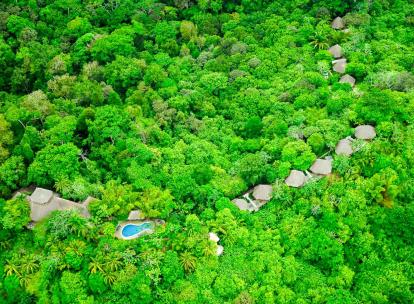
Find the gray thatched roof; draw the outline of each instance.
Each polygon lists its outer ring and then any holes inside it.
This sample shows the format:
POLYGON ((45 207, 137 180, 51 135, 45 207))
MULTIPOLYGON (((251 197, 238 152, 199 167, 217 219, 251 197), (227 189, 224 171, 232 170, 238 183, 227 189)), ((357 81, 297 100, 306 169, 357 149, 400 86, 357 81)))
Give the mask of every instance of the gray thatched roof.
POLYGON ((90 215, 86 203, 81 204, 68 200, 59 197, 55 194, 52 191, 40 188, 36 188, 35 190, 29 198, 30 205, 31 209, 31 214, 30 214, 32 221, 39 221, 48 216, 52 212, 56 210, 61 210, 74 209, 79 211, 82 216, 86 217, 90 217, 90 215))
POLYGON ((30 201, 37 204, 44 204, 49 203, 53 196, 54 195, 52 191, 46 189, 40 188, 36 188, 35 190, 30 197, 30 201))
POLYGON ((273 190, 271 185, 270 185, 261 184, 254 187, 252 195, 255 199, 259 200, 266 201, 270 200, 272 196, 272 192, 273 190))
POLYGON ((341 73, 345 73, 346 65, 347 61, 344 57, 343 59, 339 59, 332 61, 333 66, 333 70, 336 72, 341 73))
POLYGON ((237 199, 233 199, 232 202, 241 210, 249 211, 250 209, 249 203, 245 199, 235 198, 237 199))
POLYGON ((348 139, 346 138, 339 141, 335 149, 336 154, 350 156, 353 152, 351 141, 348 139))
POLYGON ((327 175, 331 173, 332 171, 332 160, 330 159, 317 159, 311 167, 310 169, 312 173, 320 175, 327 175))
POLYGON ((297 188, 302 186, 304 185, 306 181, 306 177, 304 173, 301 171, 295 170, 291 170, 290 174, 289 175, 285 180, 286 185, 297 188))
POLYGON ((362 125, 355 128, 355 136, 357 139, 361 139, 368 140, 375 138, 376 134, 375 129, 373 126, 369 125, 362 125))
POLYGON ((334 58, 338 58, 342 57, 342 48, 337 44, 333 46, 328 49, 328 52, 330 52, 334 58))
POLYGON ((339 82, 342 83, 349 83, 352 87, 354 86, 356 81, 355 78, 350 75, 347 74, 342 76, 339 82))
POLYGON ((340 17, 336 17, 333 21, 331 25, 333 29, 343 29, 345 26, 343 19, 340 17))

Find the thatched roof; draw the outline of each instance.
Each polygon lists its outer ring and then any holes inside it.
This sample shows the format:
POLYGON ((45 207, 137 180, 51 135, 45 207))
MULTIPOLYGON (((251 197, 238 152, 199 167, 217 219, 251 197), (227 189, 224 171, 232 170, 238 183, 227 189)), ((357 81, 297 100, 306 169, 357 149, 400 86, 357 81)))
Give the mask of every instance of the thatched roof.
POLYGON ((30 201, 37 204, 44 204, 49 203, 53 196, 54 195, 52 191, 46 189, 40 188, 36 188, 35 190, 30 197, 30 201))
POLYGON ((336 154, 339 155, 343 155, 350 156, 353 152, 351 141, 348 139, 346 138, 339 141, 335 149, 336 154))
POLYGON ((306 177, 304 173, 301 171, 295 170, 291 170, 290 174, 289 175, 285 180, 286 185, 297 188, 302 186, 304 185, 306 181, 306 177))
POLYGON ((351 85, 352 87, 354 86, 356 81, 355 78, 350 75, 346 74, 347 75, 343 75, 339 81, 341 83, 347 83, 351 85))
POLYGON ((337 29, 339 30, 344 28, 345 26, 343 19, 340 17, 336 17, 333 21, 331 25, 333 29, 337 29))
POLYGON ((237 198, 231 201, 241 210, 249 211, 251 209, 249 203, 244 199, 237 198))
POLYGON ((373 126, 369 125, 362 125, 355 128, 355 136, 357 139, 361 139, 368 140, 375 138, 376 134, 375 129, 373 126))
POLYGON ((224 251, 224 247, 222 245, 218 245, 217 247, 216 254, 218 256, 222 255, 224 251))
POLYGON ((213 242, 217 243, 220 239, 217 235, 217 234, 213 232, 209 232, 209 240, 213 241, 213 242))
POLYGON ((56 210, 60 210, 75 209, 79 211, 82 216, 86 217, 90 217, 90 215, 86 203, 81 204, 68 200, 59 197, 51 191, 46 189, 40 188, 36 188, 35 190, 29 198, 31 210, 30 216, 33 222, 39 221, 48 216, 52 212, 56 210))
POLYGON ((272 192, 273 190, 271 185, 270 185, 261 184, 254 187, 252 195, 255 199, 259 200, 266 201, 270 200, 272 196, 272 192))
POLYGON ((317 159, 311 167, 310 169, 312 173, 320 175, 327 175, 331 173, 332 171, 332 160, 330 159, 317 159))
POLYGON ((333 70, 336 72, 341 73, 345 73, 346 65, 347 61, 344 57, 343 59, 339 59, 332 61, 333 66, 333 70))
POLYGON ((330 52, 334 58, 338 58, 342 57, 342 48, 337 44, 333 46, 328 49, 328 52, 330 52))

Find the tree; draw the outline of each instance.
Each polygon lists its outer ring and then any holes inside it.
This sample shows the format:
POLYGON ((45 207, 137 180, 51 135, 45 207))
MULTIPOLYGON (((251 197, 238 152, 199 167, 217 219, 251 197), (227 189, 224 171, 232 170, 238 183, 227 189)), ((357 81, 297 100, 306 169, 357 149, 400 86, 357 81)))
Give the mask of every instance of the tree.
POLYGON ((248 138, 252 138, 257 137, 259 136, 262 130, 263 126, 262 119, 261 121, 260 117, 254 116, 252 117, 251 117, 246 121, 244 129, 245 136, 248 138))
POLYGON ((46 95, 43 91, 39 90, 31 93, 25 97, 23 99, 21 105, 32 115, 34 119, 39 119, 43 121, 47 115, 51 114, 53 110, 53 106, 49 101, 46 95))
POLYGON ((7 122, 2 114, 0 114, 0 164, 8 157, 9 153, 9 151, 5 148, 8 146, 12 144, 13 138, 13 134, 10 129, 10 124, 7 122))
POLYGON ((307 170, 315 160, 316 158, 315 154, 312 152, 310 147, 303 141, 292 141, 285 145, 282 151, 281 160, 283 161, 287 161, 291 163, 293 169, 302 170, 307 170))
POLYGON ((196 37, 197 35, 197 29, 193 22, 184 20, 184 21, 181 22, 180 27, 180 32, 183 38, 187 40, 190 40, 196 37))
POLYGON ((80 273, 72 273, 68 271, 64 271, 60 280, 59 286, 62 292, 62 303, 85 303, 87 297, 86 284, 80 273))
POLYGON ((181 264, 186 272, 190 272, 195 269, 196 265, 196 259, 191 253, 186 251, 180 254, 180 258, 181 264))
POLYGON ((4 163, 0 165, 0 195, 5 196, 10 195, 12 191, 16 189, 21 185, 25 185, 26 171, 26 167, 24 163, 23 157, 19 156, 12 156, 7 159, 4 163))
POLYGON ((95 36, 94 39, 91 50, 91 54, 93 59, 101 63, 106 63, 110 62, 115 59, 117 55, 119 56, 130 57, 135 54, 135 49, 133 44, 134 38, 134 32, 130 27, 124 30, 126 31, 119 30, 114 32, 109 35, 103 35, 95 36))
POLYGON ((67 23, 66 34, 72 37, 77 38, 87 33, 92 29, 92 25, 91 24, 87 18, 83 18, 79 16, 67 23))
POLYGON ((137 86, 139 80, 141 80, 146 66, 145 61, 134 58, 132 59, 121 56, 117 56, 115 60, 105 66, 105 72, 104 72, 107 83, 113 86, 114 89, 121 93, 125 93, 129 88, 137 86))
POLYGON ((30 208, 28 202, 24 196, 18 196, 17 198, 6 201, 2 207, 0 211, 0 221, 4 229, 9 229, 22 230, 30 221, 30 208))
POLYGON ((52 185, 58 181, 64 179, 71 179, 79 175, 79 170, 80 166, 79 159, 80 151, 76 146, 71 143, 67 143, 59 146, 48 145, 37 153, 33 162, 28 169, 28 180, 39 185, 48 186, 52 185))
POLYGON ((154 218, 167 218, 176 206, 173 200, 174 199, 168 190, 163 191, 158 188, 150 188, 145 190, 140 198, 137 203, 138 206, 143 212, 147 217, 154 218))
POLYGON ((94 119, 92 120, 87 120, 89 135, 88 139, 92 144, 97 145, 102 144, 109 141, 113 144, 119 140, 125 137, 127 131, 129 126, 129 120, 125 112, 121 108, 113 106, 107 105, 96 109, 94 119))
POLYGON ((200 80, 201 81, 201 85, 211 94, 213 94, 218 95, 220 91, 221 90, 225 89, 227 86, 228 80, 226 76, 222 73, 216 72, 211 72, 211 73, 203 75, 200 80))
POLYGON ((0 89, 6 89, 9 85, 9 77, 10 77, 12 73, 12 68, 10 68, 14 65, 15 55, 12 50, 10 46, 6 43, 5 43, 3 39, 0 39, 0 89))

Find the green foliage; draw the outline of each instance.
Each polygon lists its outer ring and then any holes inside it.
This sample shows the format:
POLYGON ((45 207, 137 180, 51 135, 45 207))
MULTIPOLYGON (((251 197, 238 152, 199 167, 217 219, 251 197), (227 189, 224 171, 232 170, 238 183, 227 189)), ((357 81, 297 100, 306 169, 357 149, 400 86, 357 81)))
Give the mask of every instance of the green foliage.
POLYGON ((122 303, 414 303, 413 289, 414 167, 414 107, 413 4, 409 1, 297 0, 293 1, 151 0, 59 1, 9 0, 0 2, 0 303, 122 303), (47 187, 63 198, 81 202, 90 195, 97 198, 88 204, 89 218, 73 210, 56 211, 34 225, 30 224, 30 204, 26 198, 12 196, 18 191, 29 195, 33 187, 47 187), (307 171, 317 157, 333 156, 333 168, 331 176, 310 178, 303 188, 289 188, 284 181, 292 169, 307 171), (154 223, 154 232, 129 241, 115 238, 119 223, 126 220, 131 210, 140 210, 145 219, 154 223), (273 198, 257 212, 240 211, 232 201, 261 183, 273 185, 273 198), (338 141, 353 134, 356 126, 371 123, 377 132, 373 141, 353 140, 354 153, 349 157, 334 154, 338 141), (339 44, 347 61, 346 73, 356 78, 356 86, 340 83, 341 74, 332 71, 330 46, 339 44), (345 31, 332 29, 331 21, 340 15, 345 23, 345 31), (208 238, 211 231, 220 238, 217 244, 208 238), (224 252, 217 257, 217 245, 224 246, 224 252))
POLYGON ((139 80, 141 80, 143 75, 143 71, 145 67, 145 62, 141 60, 135 59, 130 59, 120 56, 118 56, 114 61, 109 64, 105 66, 105 76, 107 83, 113 86, 117 91, 124 92, 129 88, 137 85, 139 80))
POLYGON ((8 158, 4 163, 0 165, 0 193, 2 196, 6 196, 10 195, 13 190, 17 189, 19 185, 24 185, 26 174, 26 168, 22 157, 18 156, 13 156, 8 158))
POLYGON ((94 40, 92 43, 91 52, 92 58, 97 61, 101 63, 107 63, 113 60, 117 56, 122 56, 129 57, 133 55, 135 51, 133 44, 133 33, 114 32, 109 35, 98 36, 93 38, 94 40))
POLYGON ((29 205, 24 196, 18 196, 17 198, 6 201, 2 207, 0 212, 1 216, 1 223, 4 229, 11 229, 20 230, 29 223, 30 219, 29 214, 30 216, 30 210, 29 205))
MULTIPOLYGON (((281 155, 281 160, 290 163, 293 169, 302 170, 307 170, 315 160, 316 158, 315 154, 312 151, 310 147, 304 141, 293 141, 286 144, 283 148, 281 155)), ((309 144, 313 147, 315 144, 321 146, 320 138, 319 143, 315 142, 315 138, 314 136, 309 144)))
POLYGON ((0 114, 0 164, 6 159, 9 154, 9 151, 5 148, 12 143, 13 138, 13 134, 11 130, 10 129, 10 124, 7 122, 2 114, 0 114))
POLYGON ((71 143, 68 143, 58 146, 49 145, 38 152, 33 162, 28 169, 28 180, 39 185, 45 185, 43 186, 51 185, 62 179, 70 179, 76 177, 79 173, 80 164, 79 159, 80 150, 76 146, 71 143))

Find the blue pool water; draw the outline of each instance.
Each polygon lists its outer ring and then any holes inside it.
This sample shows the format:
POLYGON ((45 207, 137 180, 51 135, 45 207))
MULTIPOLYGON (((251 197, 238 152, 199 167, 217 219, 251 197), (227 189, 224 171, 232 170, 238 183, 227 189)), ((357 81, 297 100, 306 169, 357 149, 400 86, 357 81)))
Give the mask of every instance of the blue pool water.
POLYGON ((146 230, 152 230, 152 224, 148 222, 144 222, 146 223, 138 224, 129 224, 125 225, 122 229, 122 236, 125 237, 130 237, 138 234, 146 230))

